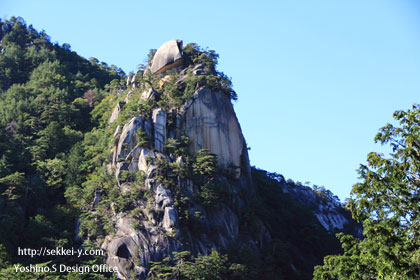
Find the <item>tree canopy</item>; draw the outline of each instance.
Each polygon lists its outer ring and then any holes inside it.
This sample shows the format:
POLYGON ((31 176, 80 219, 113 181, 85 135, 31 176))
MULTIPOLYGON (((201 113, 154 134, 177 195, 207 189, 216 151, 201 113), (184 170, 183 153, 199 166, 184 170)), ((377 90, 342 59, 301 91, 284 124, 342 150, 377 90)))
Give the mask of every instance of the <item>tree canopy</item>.
POLYGON ((420 279, 420 105, 413 105, 412 109, 404 111, 395 111, 394 118, 399 125, 388 124, 381 128, 375 138, 375 142, 389 145, 393 151, 388 156, 377 153, 370 153, 367 158, 367 165, 361 165, 358 171, 363 182, 355 184, 352 190, 353 197, 348 203, 354 218, 363 223, 365 239, 361 240, 343 234, 339 235, 345 254, 334 256, 327 256, 324 261, 324 265, 316 267, 313 279, 420 279))
MULTIPOLYGON (((92 107, 101 101, 109 91, 108 84, 112 81, 120 83, 126 79, 121 69, 101 63, 95 59, 88 60, 80 56, 67 44, 52 43, 48 35, 43 31, 39 32, 21 18, 13 17, 9 20, 0 20, 0 252, 0 260, 2 266, 28 262, 23 257, 17 255, 17 247, 27 248, 80 246, 74 238, 74 232, 77 209, 66 201, 63 193, 68 185, 79 184, 83 168, 78 165, 83 154, 78 143, 84 138, 84 134, 97 124, 91 116, 92 107)), ((11 270, 0 271, 0 278, 11 279, 11 270)), ((35 257, 32 263, 47 261, 41 257, 35 257)), ((64 260, 56 258, 57 263, 64 260)), ((73 261, 67 258, 66 262, 73 261)))

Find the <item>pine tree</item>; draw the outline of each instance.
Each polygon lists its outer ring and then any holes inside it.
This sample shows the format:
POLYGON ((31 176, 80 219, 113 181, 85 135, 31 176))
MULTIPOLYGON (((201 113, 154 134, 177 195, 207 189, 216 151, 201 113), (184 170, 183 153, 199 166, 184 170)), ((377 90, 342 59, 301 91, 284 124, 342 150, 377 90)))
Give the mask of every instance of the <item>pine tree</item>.
POLYGON ((354 185, 352 191, 353 197, 348 204, 354 217, 363 223, 365 239, 361 240, 341 234, 339 235, 344 251, 343 255, 326 257, 323 266, 316 267, 314 274, 314 279, 420 279, 420 106, 415 104, 411 110, 394 112, 394 117, 399 123, 398 127, 387 123, 375 137, 375 142, 391 145, 392 151, 389 156, 377 153, 370 153, 367 158, 367 165, 361 165, 359 169, 360 177, 363 181, 354 185))

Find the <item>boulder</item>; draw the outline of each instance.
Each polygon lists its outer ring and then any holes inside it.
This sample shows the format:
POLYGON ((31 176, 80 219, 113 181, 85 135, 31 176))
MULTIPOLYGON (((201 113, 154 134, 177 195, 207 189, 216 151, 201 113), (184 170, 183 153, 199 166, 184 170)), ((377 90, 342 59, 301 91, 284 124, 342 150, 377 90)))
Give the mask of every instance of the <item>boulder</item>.
POLYGON ((165 43, 158 49, 153 58, 151 66, 151 73, 153 74, 158 73, 162 73, 175 67, 182 65, 183 61, 182 56, 182 40, 172 40, 165 43))

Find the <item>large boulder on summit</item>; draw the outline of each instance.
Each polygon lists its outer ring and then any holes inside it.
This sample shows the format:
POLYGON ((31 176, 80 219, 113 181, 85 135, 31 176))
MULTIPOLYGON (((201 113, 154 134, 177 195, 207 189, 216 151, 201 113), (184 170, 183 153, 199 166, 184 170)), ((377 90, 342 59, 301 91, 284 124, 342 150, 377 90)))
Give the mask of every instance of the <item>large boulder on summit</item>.
POLYGON ((150 70, 152 74, 157 73, 162 73, 175 67, 180 66, 183 62, 181 51, 182 51, 182 40, 172 40, 165 43, 158 49, 153 58, 150 70))

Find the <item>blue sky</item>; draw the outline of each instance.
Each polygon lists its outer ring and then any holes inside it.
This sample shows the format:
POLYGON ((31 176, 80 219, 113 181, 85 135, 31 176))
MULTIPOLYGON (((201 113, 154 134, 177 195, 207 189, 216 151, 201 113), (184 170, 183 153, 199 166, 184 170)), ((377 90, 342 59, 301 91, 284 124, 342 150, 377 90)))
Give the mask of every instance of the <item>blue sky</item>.
POLYGON ((69 43, 74 51, 87 58, 92 57, 120 67, 127 73, 135 70, 137 65, 144 62, 149 49, 157 48, 167 40, 182 39, 186 43, 195 42, 216 51, 220 56, 218 69, 231 77, 239 99, 234 105, 246 139, 251 149, 250 154, 251 164, 298 181, 325 186, 343 199, 349 196, 352 185, 359 179, 356 170, 360 163, 365 163, 367 152, 384 150, 372 141, 379 128, 392 120, 392 113, 398 109, 406 109, 419 101, 420 85, 420 6, 417 1, 360 0, 348 1, 183 1, 106 1, 0 0, 0 17, 21 16, 38 30, 44 29, 54 42, 69 43))

